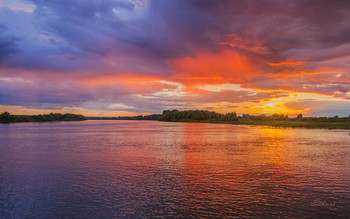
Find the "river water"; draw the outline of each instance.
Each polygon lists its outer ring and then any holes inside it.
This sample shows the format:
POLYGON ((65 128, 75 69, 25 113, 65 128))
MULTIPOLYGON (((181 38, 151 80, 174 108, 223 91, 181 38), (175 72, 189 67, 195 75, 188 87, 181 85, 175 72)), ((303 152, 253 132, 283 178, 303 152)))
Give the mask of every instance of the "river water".
POLYGON ((84 121, 79 122, 26 123, 8 124, 0 124, 0 218, 108 218, 131 217, 228 217, 235 218, 256 217, 263 218, 280 217, 303 218, 345 218, 350 216, 350 140, 349 131, 343 130, 275 128, 267 127, 221 124, 175 123, 151 121, 84 121))

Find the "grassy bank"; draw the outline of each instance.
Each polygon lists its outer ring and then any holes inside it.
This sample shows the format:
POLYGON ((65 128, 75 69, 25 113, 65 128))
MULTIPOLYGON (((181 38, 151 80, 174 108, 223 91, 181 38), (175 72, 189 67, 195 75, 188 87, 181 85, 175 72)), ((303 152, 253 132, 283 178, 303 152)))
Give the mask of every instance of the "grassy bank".
POLYGON ((253 125, 264 126, 281 127, 302 128, 313 128, 334 129, 349 129, 350 131, 350 122, 335 122, 331 123, 327 122, 318 122, 296 121, 228 121, 208 120, 180 120, 176 121, 166 121, 169 122, 178 122, 199 123, 208 123, 223 124, 244 125, 253 125))

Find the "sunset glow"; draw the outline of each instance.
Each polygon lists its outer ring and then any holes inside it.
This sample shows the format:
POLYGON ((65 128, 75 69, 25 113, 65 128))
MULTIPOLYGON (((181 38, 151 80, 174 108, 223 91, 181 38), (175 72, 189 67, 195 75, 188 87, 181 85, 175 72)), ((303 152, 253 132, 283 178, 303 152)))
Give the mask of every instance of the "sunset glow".
POLYGON ((89 116, 120 116, 159 113, 167 109, 204 109, 223 113, 230 112, 258 114, 282 113, 294 116, 300 113, 312 116, 348 116, 350 112, 350 4, 346 1, 241 1, 143 0, 67 1, 1 0, 0 5, 0 110, 23 115, 54 112, 79 113, 89 116))

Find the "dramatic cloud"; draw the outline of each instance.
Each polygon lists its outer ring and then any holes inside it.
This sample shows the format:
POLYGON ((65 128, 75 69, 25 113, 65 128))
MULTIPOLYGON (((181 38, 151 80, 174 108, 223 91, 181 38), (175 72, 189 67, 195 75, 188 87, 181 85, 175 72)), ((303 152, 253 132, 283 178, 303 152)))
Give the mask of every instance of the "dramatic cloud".
POLYGON ((280 1, 276 0, 239 0, 235 1, 225 0, 216 1, 208 0, 84 0, 80 1, 58 0, 2 0, 0 4, 0 108, 24 114, 39 112, 44 110, 78 112, 88 115, 112 115, 160 112, 164 109, 208 109, 223 112, 236 111, 240 113, 283 113, 294 114, 302 112, 312 115, 334 115, 347 116, 350 112, 350 24, 350 1, 312 0, 280 1), (329 103, 339 108, 325 107, 329 103))

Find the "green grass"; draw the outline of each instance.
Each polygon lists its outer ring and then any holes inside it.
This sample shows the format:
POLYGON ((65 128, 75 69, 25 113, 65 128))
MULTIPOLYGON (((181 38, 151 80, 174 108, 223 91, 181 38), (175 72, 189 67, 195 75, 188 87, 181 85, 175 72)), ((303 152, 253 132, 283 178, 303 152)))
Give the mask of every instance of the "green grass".
POLYGON ((207 123, 225 124, 244 125, 255 125, 264 126, 281 127, 302 128, 313 128, 334 129, 349 129, 350 131, 350 121, 344 122, 330 122, 308 121, 298 121, 296 120, 292 121, 288 120, 256 121, 247 120, 231 121, 208 120, 207 120, 181 120, 177 122, 207 123))

